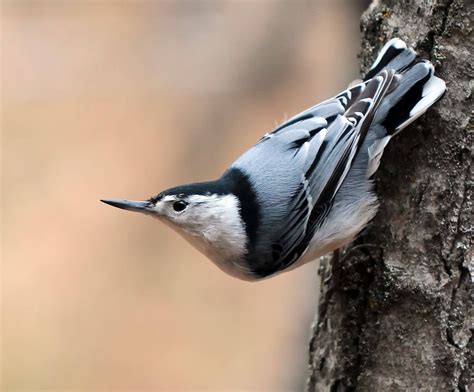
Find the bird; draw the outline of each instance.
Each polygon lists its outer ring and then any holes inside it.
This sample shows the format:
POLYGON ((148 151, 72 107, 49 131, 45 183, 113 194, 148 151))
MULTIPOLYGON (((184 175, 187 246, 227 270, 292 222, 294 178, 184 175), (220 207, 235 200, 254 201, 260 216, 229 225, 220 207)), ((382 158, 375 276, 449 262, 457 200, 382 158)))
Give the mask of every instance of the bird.
POLYGON ((230 165, 220 178, 211 181, 181 185, 165 190, 146 200, 102 199, 104 203, 121 209, 142 213, 156 218, 172 228, 229 275, 247 281, 258 281, 293 269, 349 244, 374 217, 379 206, 374 187, 374 176, 385 148, 391 139, 425 112, 442 97, 446 89, 445 82, 434 75, 434 66, 427 60, 419 59, 415 51, 399 38, 393 38, 384 45, 366 75, 335 96, 311 107, 290 118, 265 135, 230 165))

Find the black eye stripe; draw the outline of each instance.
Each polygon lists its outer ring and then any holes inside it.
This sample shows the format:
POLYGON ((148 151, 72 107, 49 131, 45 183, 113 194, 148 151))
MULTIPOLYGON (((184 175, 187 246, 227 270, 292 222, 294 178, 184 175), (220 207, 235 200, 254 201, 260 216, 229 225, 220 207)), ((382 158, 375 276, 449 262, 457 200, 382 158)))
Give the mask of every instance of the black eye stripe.
POLYGON ((173 203, 173 207, 174 211, 178 212, 182 211, 187 207, 187 203, 184 201, 180 200, 173 203))

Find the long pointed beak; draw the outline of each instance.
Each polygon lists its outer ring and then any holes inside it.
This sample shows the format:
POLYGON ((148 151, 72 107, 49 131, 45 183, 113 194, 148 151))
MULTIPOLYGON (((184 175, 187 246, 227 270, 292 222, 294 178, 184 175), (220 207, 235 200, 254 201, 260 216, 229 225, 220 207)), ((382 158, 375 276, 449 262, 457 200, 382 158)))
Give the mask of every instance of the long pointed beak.
POLYGON ((153 212, 152 208, 154 207, 153 203, 149 201, 133 201, 122 199, 101 199, 101 202, 122 209, 136 212, 147 213, 151 213, 153 212))

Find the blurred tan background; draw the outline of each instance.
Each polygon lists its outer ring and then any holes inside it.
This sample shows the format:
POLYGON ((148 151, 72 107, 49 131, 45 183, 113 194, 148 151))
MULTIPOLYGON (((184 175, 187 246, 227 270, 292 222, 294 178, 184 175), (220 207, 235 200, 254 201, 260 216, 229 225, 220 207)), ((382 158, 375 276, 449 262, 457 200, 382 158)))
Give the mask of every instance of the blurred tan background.
POLYGON ((307 341, 317 302, 317 262, 260 283, 246 283, 228 277, 173 232, 149 218, 114 209, 98 202, 104 197, 146 198, 179 183, 210 179, 219 176, 230 163, 279 121, 337 92, 358 76, 359 16, 365 3, 357 1, 99 1, 3 1, 1 7, 2 215, 2 390, 129 390, 184 391, 203 390, 302 391, 306 377, 307 341))

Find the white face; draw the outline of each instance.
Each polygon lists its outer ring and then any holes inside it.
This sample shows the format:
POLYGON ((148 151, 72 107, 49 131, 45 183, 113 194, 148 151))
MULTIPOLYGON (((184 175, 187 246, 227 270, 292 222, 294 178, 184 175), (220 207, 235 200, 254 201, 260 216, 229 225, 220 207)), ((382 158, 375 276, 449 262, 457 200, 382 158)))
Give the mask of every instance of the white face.
POLYGON ((246 238, 245 228, 239 213, 239 203, 237 197, 233 195, 190 195, 186 196, 168 195, 157 201, 154 208, 155 216, 174 229, 199 250, 207 256, 219 266, 229 272, 226 265, 244 256, 246 249, 246 238))
POLYGON ((174 229, 183 230, 194 235, 200 235, 216 229, 221 223, 221 216, 224 214, 229 214, 229 210, 233 210, 237 211, 237 206, 233 205, 230 199, 226 199, 226 196, 210 195, 167 195, 156 202, 154 209, 157 218, 172 226, 174 229))

